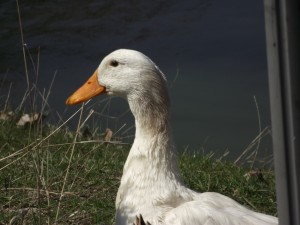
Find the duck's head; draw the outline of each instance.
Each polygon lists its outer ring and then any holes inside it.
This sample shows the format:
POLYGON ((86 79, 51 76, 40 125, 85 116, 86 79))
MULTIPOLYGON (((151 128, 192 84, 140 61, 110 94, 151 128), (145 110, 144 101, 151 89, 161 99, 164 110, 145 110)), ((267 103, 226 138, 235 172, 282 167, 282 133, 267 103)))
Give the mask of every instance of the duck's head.
POLYGON ((138 97, 143 98, 153 98, 168 97, 166 89, 166 80, 163 74, 159 69, 148 57, 141 53, 134 50, 120 49, 111 53, 104 58, 94 73, 83 86, 82 86, 73 94, 67 99, 66 104, 69 105, 74 105, 88 100, 95 96, 106 93, 130 99, 138 97))

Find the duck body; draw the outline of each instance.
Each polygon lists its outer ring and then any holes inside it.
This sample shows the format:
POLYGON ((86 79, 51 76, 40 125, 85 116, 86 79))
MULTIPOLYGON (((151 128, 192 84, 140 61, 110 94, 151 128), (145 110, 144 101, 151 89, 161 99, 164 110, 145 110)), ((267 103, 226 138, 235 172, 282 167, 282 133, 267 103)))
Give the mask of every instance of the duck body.
POLYGON ((121 49, 113 52, 104 58, 96 71, 86 84, 77 91, 67 100, 67 104, 76 104, 104 92, 122 97, 126 99, 135 118, 136 131, 135 139, 125 164, 116 200, 116 225, 130 225, 134 223, 137 215, 141 214, 144 219, 153 225, 272 225, 278 224, 278 218, 252 211, 226 196, 214 192, 198 193, 185 187, 181 180, 177 163, 177 155, 173 140, 169 121, 170 113, 170 100, 167 89, 166 78, 156 65, 146 56, 139 52, 133 50, 121 49), (86 90, 90 92, 87 96, 80 97, 86 90), (95 79, 99 84, 94 85, 95 79))

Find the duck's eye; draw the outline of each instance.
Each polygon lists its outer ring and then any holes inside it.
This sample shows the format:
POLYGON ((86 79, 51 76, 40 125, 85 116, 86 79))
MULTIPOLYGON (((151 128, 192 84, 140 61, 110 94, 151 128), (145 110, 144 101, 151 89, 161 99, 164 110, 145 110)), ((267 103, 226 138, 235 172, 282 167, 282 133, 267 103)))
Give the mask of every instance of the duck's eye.
POLYGON ((111 60, 110 62, 110 66, 117 67, 119 64, 119 62, 115 60, 111 60))

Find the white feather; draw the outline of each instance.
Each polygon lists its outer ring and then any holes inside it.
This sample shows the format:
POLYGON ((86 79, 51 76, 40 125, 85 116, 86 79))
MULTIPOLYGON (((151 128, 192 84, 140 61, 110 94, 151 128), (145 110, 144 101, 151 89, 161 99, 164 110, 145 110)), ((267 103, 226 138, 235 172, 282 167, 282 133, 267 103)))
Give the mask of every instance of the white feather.
POLYGON ((124 167, 123 174, 116 201, 116 225, 123 225, 133 224, 137 215, 141 214, 145 221, 149 221, 153 225, 237 225, 272 225, 278 224, 277 218, 252 211, 246 208, 229 198, 217 193, 197 193, 185 187, 180 178, 177 162, 176 150, 173 143, 169 121, 169 113, 170 101, 167 89, 166 78, 156 65, 147 57, 141 53, 133 50, 122 49, 113 52, 104 58, 98 69, 98 82, 103 85, 110 94, 120 96, 126 99, 135 118, 136 130, 135 139, 124 167), (113 66, 109 63, 114 59, 120 64, 113 66))

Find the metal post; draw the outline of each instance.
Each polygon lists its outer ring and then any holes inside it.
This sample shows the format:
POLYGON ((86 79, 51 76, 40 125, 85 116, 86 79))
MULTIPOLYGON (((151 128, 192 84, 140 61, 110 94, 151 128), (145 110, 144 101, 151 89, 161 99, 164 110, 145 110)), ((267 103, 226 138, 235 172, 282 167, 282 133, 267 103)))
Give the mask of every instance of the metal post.
POLYGON ((276 183, 279 223, 283 225, 300 225, 300 147, 299 143, 300 135, 300 69, 299 47, 300 39, 300 20, 299 16, 300 6, 299 1, 291 0, 264 0, 267 45, 268 67, 271 112, 272 130, 274 156, 276 179, 276 183))

